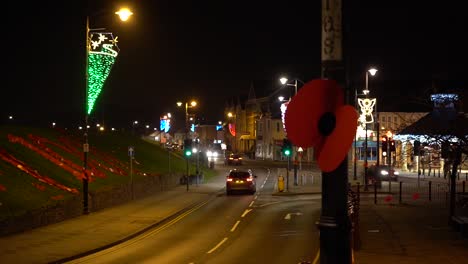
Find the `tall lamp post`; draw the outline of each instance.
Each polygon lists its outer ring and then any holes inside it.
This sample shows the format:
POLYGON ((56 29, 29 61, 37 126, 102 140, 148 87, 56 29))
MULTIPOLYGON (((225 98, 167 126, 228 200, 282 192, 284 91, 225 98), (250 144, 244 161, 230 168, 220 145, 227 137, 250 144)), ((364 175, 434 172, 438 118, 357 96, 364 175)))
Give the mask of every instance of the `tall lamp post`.
MULTIPOLYGON (((293 86, 294 88, 294 97, 297 93, 298 85, 298 81, 302 83, 303 86, 304 84, 304 82, 298 79, 294 79, 294 83, 288 83, 289 79, 285 77, 282 77, 278 80, 280 80, 281 84, 288 86, 293 86)), ((293 152, 292 155, 292 156, 297 155, 297 149, 294 154, 293 152)), ((279 97, 280 101, 281 101, 285 98, 281 99, 279 97)), ((292 98, 288 99, 291 100, 291 99, 292 98)))
POLYGON ((234 152, 238 152, 237 143, 237 137, 238 133, 236 132, 237 126, 236 128, 237 122, 237 115, 232 113, 233 112, 228 112, 227 115, 228 119, 233 119, 233 121, 231 124, 228 120, 228 126, 229 132, 234 139, 234 143, 232 145, 232 139, 231 141, 231 145, 232 149, 234 152))
MULTIPOLYGON (((83 171, 84 173, 82 182, 83 184, 83 214, 89 214, 88 199, 88 177, 87 168, 89 147, 88 136, 88 119, 93 109, 94 104, 103 86, 118 53, 117 43, 117 39, 112 36, 112 33, 108 32, 99 32, 95 34, 89 32, 104 30, 102 29, 90 29, 89 22, 89 16, 86 16, 86 43, 85 86, 86 95, 85 100, 85 126, 84 130, 83 157, 83 171), (94 34, 98 36, 97 40, 93 39, 94 34)), ((119 16, 122 21, 127 21, 133 13, 128 8, 123 8, 114 13, 119 16)))
MULTIPOLYGON (((185 138, 184 142, 186 142, 187 139, 188 141, 189 129, 190 131, 189 124, 189 118, 188 109, 191 108, 196 107, 197 103, 196 101, 192 100, 190 103, 186 102, 185 103, 185 138)), ((191 155, 192 150, 190 150, 190 155, 185 155, 186 157, 186 166, 187 170, 186 181, 186 189, 188 192, 189 188, 189 159, 191 155)), ((182 107, 183 103, 179 101, 177 104, 178 107, 182 107)))
MULTIPOLYGON (((365 150, 364 177, 365 182, 364 187, 366 192, 368 189, 368 152, 367 154, 368 148, 368 124, 367 120, 368 119, 364 120, 365 124, 365 150)), ((365 90, 363 90, 363 94, 365 94, 367 100, 370 90, 369 92, 368 86, 369 80, 368 82, 369 76, 370 73, 372 77, 373 76, 375 75, 378 69, 372 68, 367 71, 366 70, 365 85, 365 90)))

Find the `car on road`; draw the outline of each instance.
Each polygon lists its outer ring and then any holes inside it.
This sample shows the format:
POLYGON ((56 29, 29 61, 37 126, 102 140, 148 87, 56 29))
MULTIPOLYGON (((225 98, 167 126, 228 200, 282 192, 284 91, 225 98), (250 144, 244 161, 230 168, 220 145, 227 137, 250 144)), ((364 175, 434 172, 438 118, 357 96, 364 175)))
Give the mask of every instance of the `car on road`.
POLYGON ((382 181, 398 181, 399 171, 387 165, 381 165, 377 166, 375 165, 368 168, 368 179, 375 181, 378 183, 382 181))
POLYGON ((226 191, 227 195, 231 194, 235 191, 241 191, 248 192, 253 195, 256 191, 256 180, 257 176, 253 174, 252 170, 242 170, 234 169, 230 170, 229 174, 226 178, 226 191))
POLYGON ((229 165, 242 165, 242 159, 241 155, 237 154, 230 154, 230 155, 226 157, 226 164, 229 165))

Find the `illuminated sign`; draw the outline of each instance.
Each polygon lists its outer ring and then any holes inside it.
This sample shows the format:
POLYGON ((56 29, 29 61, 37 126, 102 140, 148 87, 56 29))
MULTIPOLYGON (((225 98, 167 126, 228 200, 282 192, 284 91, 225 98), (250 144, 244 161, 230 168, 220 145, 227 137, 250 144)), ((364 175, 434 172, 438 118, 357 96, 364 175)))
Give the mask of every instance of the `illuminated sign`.
POLYGON ((287 108, 288 103, 289 105, 289 100, 288 102, 282 103, 280 107, 281 112, 281 116, 283 127, 284 131, 285 129, 285 115, 287 108))
POLYGON ((361 114, 359 118, 359 122, 360 122, 362 126, 365 123, 373 123, 374 121, 373 114, 373 107, 374 107, 376 103, 376 99, 374 98, 371 99, 367 98, 363 99, 359 98, 358 101, 359 105, 361 109, 361 114))
POLYGON ((108 32, 102 32, 98 33, 91 33, 88 40, 88 65, 87 72, 88 76, 87 85, 87 114, 89 115, 92 111, 96 101, 113 66, 119 51, 117 44, 117 36, 115 39, 112 33, 108 32))
POLYGON ((166 119, 162 118, 161 120, 160 118, 160 131, 163 132, 167 133, 170 129, 171 128, 170 121, 171 121, 170 119, 166 119))

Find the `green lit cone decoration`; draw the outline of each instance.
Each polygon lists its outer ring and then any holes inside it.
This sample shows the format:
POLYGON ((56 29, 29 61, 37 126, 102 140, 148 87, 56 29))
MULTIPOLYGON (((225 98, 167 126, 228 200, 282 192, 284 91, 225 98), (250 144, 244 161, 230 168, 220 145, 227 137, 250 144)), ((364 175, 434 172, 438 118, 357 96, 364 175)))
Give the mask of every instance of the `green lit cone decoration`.
POLYGON ((115 39, 112 33, 108 32, 97 32, 90 34, 88 50, 88 73, 87 96, 87 114, 89 115, 93 109, 96 101, 103 88, 105 82, 110 73, 111 69, 114 64, 119 51, 117 44, 117 36, 115 39))

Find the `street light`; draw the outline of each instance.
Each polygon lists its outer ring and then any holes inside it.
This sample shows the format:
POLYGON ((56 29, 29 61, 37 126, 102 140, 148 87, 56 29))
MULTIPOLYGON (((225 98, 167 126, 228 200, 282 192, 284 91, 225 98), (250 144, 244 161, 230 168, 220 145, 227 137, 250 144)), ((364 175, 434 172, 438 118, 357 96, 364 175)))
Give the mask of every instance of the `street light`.
MULTIPOLYGON (((280 80, 281 84, 288 86, 294 86, 294 97, 297 93, 298 83, 298 81, 302 83, 303 86, 304 84, 304 82, 298 79, 294 79, 294 84, 288 83, 288 78, 284 77, 282 77, 278 80, 280 80)), ((279 101, 283 101, 284 99, 285 98, 281 96, 282 98, 281 100, 280 97, 278 97, 279 101)), ((296 149, 296 153, 297 155, 297 151, 296 149)), ((294 154, 293 152, 292 154, 294 154)))
POLYGON ((297 93, 298 81, 302 83, 303 84, 305 83, 303 82, 302 81, 298 79, 294 79, 294 84, 292 84, 288 83, 288 78, 284 77, 282 77, 281 76, 280 81, 283 85, 289 86, 293 86, 295 87, 295 91, 294 95, 298 94, 297 93))
MULTIPOLYGON (((364 188, 366 192, 368 189, 368 161, 367 157, 368 145, 368 129, 367 120, 364 120, 365 124, 365 162, 364 171, 365 169, 364 175, 364 179, 365 181, 364 188)), ((378 69, 372 68, 367 71, 366 70, 365 81, 365 90, 364 88, 363 93, 368 99, 369 91, 368 86, 369 72, 373 77, 376 73, 378 69)))
MULTIPOLYGON (((88 122, 88 118, 92 111, 96 100, 101 91, 102 88, 118 53, 117 40, 110 32, 96 32, 104 29, 90 29, 89 24, 89 16, 86 16, 86 43, 85 86, 85 91, 86 95, 85 102, 85 126, 84 130, 83 159, 83 170, 84 174, 82 182, 83 184, 83 214, 89 214, 88 201, 88 185, 87 164, 89 148, 88 137, 88 131, 89 127, 88 122), (97 39, 93 39, 94 35, 96 35, 97 39), (91 33, 92 31, 97 33, 91 33)), ((120 16, 121 21, 127 21, 129 17, 133 14, 128 8, 123 8, 114 13, 120 16)))
MULTIPOLYGON (((189 125, 188 118, 188 109, 191 108, 195 107, 197 106, 197 102, 193 100, 190 102, 190 106, 188 102, 185 102, 185 134, 184 147, 185 148, 185 142, 188 142, 189 125)), ((189 188, 189 159, 191 155, 191 151, 192 151, 190 148, 190 154, 185 154, 186 158, 186 166, 187 170, 186 175, 186 189, 188 192, 189 188)), ((181 107, 183 103, 179 101, 179 102, 176 103, 178 107, 181 107)), ((186 151, 186 148, 185 150, 184 148, 184 152, 186 151)), ((191 149, 191 144, 190 147, 191 149)))

